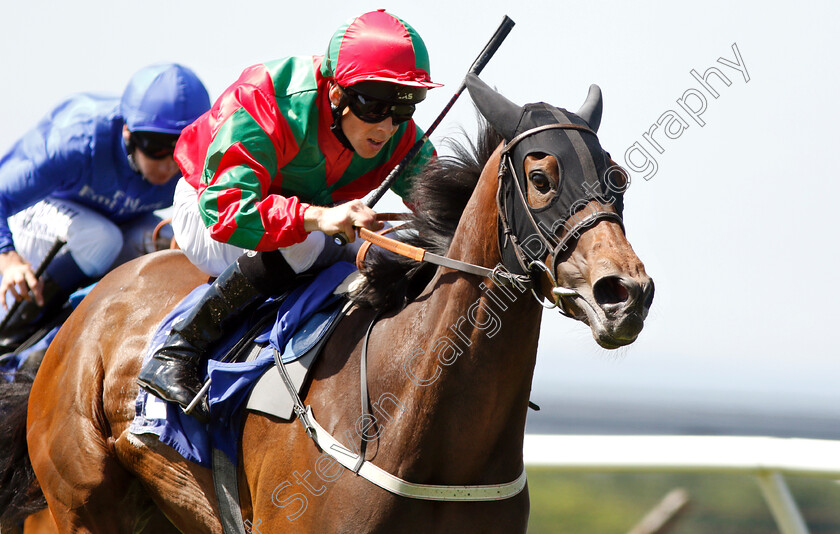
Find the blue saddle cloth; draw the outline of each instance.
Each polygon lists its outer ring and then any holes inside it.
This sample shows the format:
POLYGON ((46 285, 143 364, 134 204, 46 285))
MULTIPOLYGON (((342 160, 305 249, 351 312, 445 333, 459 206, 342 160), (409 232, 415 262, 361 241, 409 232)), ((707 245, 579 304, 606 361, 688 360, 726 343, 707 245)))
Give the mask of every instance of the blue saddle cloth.
MULTIPOLYGON (((246 401, 258 378, 274 365, 273 349, 277 349, 285 363, 293 361, 307 352, 317 341, 325 329, 324 325, 338 313, 342 299, 333 294, 334 290, 356 267, 347 262, 339 262, 320 272, 312 282, 293 291, 277 310, 275 322, 257 337, 255 341, 269 343, 254 360, 243 362, 225 363, 219 361, 247 331, 249 325, 242 325, 214 350, 207 365, 207 375, 212 379, 208 399, 212 421, 206 425, 183 413, 178 405, 162 401, 141 388, 136 401, 136 415, 128 431, 136 434, 156 434, 160 441, 172 447, 188 460, 206 467, 211 465, 212 447, 223 451, 236 466, 238 458, 238 440, 246 401)), ((152 339, 144 359, 144 364, 165 340, 173 324, 183 315, 192 308, 207 286, 203 285, 192 292, 164 319, 152 339)))

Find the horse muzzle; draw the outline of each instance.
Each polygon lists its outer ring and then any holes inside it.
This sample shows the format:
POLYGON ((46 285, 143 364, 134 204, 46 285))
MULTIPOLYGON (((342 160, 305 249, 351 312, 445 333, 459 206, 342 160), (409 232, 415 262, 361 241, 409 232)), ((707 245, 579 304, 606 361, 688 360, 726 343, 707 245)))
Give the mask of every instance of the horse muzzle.
POLYGON ((646 276, 634 277, 615 275, 606 275, 599 278, 591 286, 585 286, 578 289, 570 289, 555 287, 552 292, 558 300, 565 304, 566 310, 577 319, 590 326, 595 340, 602 348, 613 349, 627 345, 635 341, 641 331, 653 301, 654 287, 653 280, 646 276))

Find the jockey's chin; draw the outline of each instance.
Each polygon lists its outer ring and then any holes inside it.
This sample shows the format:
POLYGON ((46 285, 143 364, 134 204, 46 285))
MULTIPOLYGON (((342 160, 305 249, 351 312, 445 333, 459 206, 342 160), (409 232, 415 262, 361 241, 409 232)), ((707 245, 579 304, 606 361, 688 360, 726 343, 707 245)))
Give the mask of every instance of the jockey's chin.
POLYGON ((133 156, 135 162, 140 172, 146 181, 154 185, 163 185, 167 183, 179 174, 180 169, 171 154, 162 159, 153 159, 147 156, 140 150, 135 150, 133 156))

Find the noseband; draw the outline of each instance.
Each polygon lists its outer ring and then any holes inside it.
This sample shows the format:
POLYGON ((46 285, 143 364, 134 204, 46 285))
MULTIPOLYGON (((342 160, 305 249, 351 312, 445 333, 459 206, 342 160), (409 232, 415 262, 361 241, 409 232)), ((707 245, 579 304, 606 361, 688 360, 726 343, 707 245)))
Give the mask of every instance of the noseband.
MULTIPOLYGON (((580 296, 576 290, 559 286, 554 275, 558 264, 560 255, 571 241, 579 237, 581 232, 603 219, 609 219, 618 223, 624 232, 623 219, 619 213, 594 208, 585 216, 577 219, 559 240, 552 234, 547 232, 533 217, 511 160, 511 150, 524 138, 550 129, 573 129, 596 135, 594 131, 585 126, 568 123, 558 123, 539 126, 517 135, 502 148, 498 175, 497 208, 499 216, 499 244, 502 251, 510 242, 519 266, 505 265, 492 269, 444 257, 384 236, 388 229, 376 233, 360 227, 359 234, 367 243, 358 251, 357 264, 361 270, 369 245, 373 244, 390 251, 421 262, 426 262, 491 279, 498 283, 514 284, 529 288, 537 301, 546 308, 557 308, 562 315, 575 318, 559 305, 562 298, 580 296), (539 259, 530 259, 511 224, 507 204, 503 199, 503 186, 510 177, 533 230, 553 259, 551 267, 539 259), (552 284, 553 303, 548 306, 543 303, 543 297, 537 293, 539 278, 544 272, 552 284), (520 269, 523 274, 516 274, 520 269)), ((378 214, 377 220, 394 220, 402 217, 395 214, 378 214)), ((562 221, 564 228, 570 216, 562 221)), ((598 201, 601 206, 610 204, 598 201)))

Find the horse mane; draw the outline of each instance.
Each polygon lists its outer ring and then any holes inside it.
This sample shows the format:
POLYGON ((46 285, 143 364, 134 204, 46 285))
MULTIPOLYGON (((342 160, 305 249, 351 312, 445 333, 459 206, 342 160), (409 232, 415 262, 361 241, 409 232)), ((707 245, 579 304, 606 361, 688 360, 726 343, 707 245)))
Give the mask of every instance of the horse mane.
MULTIPOLYGON (((443 143, 453 151, 451 155, 440 156, 428 164, 414 179, 408 202, 414 207, 409 220, 390 236, 401 241, 443 256, 448 250, 458 224, 486 163, 503 138, 479 115, 479 133, 475 143, 461 130, 463 141, 448 139, 443 143)), ((409 259, 372 246, 368 252, 361 272, 364 277, 362 284, 353 294, 351 298, 360 305, 380 310, 403 307, 419 294, 434 274, 436 267, 409 259)))

